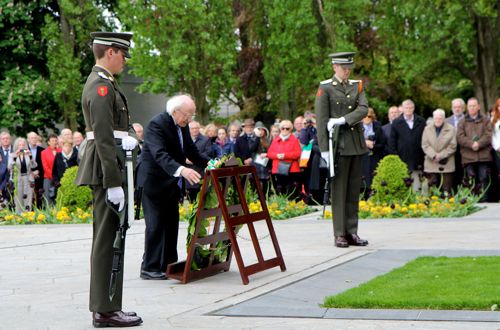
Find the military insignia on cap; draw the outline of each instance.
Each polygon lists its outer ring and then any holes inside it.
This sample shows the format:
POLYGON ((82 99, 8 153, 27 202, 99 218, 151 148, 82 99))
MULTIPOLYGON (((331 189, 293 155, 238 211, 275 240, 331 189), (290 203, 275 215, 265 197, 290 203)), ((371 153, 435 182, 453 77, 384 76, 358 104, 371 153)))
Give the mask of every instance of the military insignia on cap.
POLYGON ((98 95, 102 96, 106 96, 108 94, 108 90, 107 86, 98 86, 97 89, 98 95))

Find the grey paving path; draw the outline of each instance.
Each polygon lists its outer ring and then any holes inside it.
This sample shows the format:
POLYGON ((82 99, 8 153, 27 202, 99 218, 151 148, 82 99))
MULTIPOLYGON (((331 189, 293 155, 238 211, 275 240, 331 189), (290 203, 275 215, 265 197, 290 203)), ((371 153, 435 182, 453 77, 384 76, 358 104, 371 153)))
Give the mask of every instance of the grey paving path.
MULTIPOLYGON (((338 249, 333 246, 331 222, 318 220, 318 214, 287 221, 276 221, 275 227, 287 268, 285 273, 276 268, 251 276, 249 285, 243 285, 234 259, 231 271, 185 285, 173 280, 163 281, 144 281, 138 277, 144 241, 144 221, 136 223, 128 236, 125 265, 124 309, 137 311, 145 319, 141 329, 199 328, 220 329, 262 328, 277 329, 301 328, 310 329, 500 329, 498 324, 487 322, 410 321, 272 317, 232 317, 207 314, 252 299, 368 254, 386 250, 498 250, 498 236, 500 229, 500 204, 492 204, 487 208, 472 216, 460 219, 391 219, 361 221, 360 234, 370 240, 369 248, 338 249)), ((0 226, 0 329, 91 329, 90 314, 88 310, 89 258, 92 229, 90 225, 66 225, 34 226, 0 226)), ((244 239, 249 234, 242 231, 240 241, 244 261, 249 264, 256 259, 250 242, 244 239)), ((185 258, 185 246, 186 224, 181 224, 178 247, 180 259, 185 258)), ((263 238, 262 242, 264 254, 270 255, 272 249, 270 239, 263 238)), ((257 226, 258 236, 265 237, 266 233, 262 226, 257 226)))
POLYGON ((349 261, 260 296, 226 308, 212 312, 210 315, 276 317, 291 317, 347 319, 398 320, 458 321, 493 322, 500 322, 500 312, 468 311, 407 310, 340 309, 327 309, 320 307, 326 295, 334 295, 357 286, 404 264, 420 256, 446 256, 450 257, 473 256, 500 256, 500 250, 379 250, 349 261))

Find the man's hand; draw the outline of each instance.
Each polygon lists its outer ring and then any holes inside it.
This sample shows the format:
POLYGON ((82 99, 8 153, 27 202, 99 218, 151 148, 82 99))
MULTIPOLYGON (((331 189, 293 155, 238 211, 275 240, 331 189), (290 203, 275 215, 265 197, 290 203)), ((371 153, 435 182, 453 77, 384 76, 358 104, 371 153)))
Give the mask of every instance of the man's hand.
POLYGON ((244 165, 251 165, 253 161, 252 162, 252 158, 248 158, 244 160, 244 165))
POLYGON ((128 136, 122 139, 122 149, 128 151, 128 150, 132 150, 137 146, 138 142, 136 139, 130 136, 128 136))
POLYGON ((374 147, 374 141, 370 140, 365 140, 366 145, 368 149, 373 149, 374 147))
POLYGON ((111 187, 107 189, 107 199, 113 204, 118 204, 119 206, 118 210, 119 212, 123 209, 124 205, 124 192, 122 187, 111 187))
POLYGON ((187 160, 185 161, 187 165, 193 165, 193 164, 189 159, 185 159, 187 160))
POLYGON ((477 151, 479 148, 479 143, 476 141, 474 141, 472 145, 472 150, 477 151))
POLYGON ((344 117, 339 117, 341 118, 330 118, 327 124, 327 130, 330 131, 336 126, 345 124, 345 122, 346 122, 344 117))
POLYGON ((326 163, 327 167, 329 167, 329 152, 327 151, 323 151, 325 152, 321 152, 321 157, 326 163))
POLYGON ((196 171, 192 169, 188 168, 183 168, 180 173, 182 177, 183 177, 192 185, 200 182, 201 178, 201 175, 196 171))

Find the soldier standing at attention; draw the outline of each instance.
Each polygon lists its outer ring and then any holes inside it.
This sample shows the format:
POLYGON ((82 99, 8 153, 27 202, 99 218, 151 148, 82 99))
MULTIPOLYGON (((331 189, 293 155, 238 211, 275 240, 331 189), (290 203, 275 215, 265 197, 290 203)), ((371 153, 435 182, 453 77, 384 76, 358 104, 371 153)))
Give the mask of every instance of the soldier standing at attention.
POLYGON ((332 181, 330 186, 335 242, 336 247, 346 248, 350 245, 361 246, 368 246, 368 241, 362 239, 357 235, 358 223, 358 212, 359 194, 361 182, 362 162, 362 157, 367 151, 363 133, 362 119, 368 115, 368 103, 360 81, 354 80, 347 80, 354 66, 353 57, 355 53, 351 52, 331 54, 334 73, 333 78, 321 82, 316 96, 315 107, 317 119, 317 136, 322 158, 329 162, 329 154, 328 139, 329 131, 338 126, 337 152, 333 159, 336 164, 336 174, 332 181))
POLYGON ((82 96, 82 106, 86 127, 87 145, 81 161, 76 181, 77 185, 87 185, 91 187, 93 196, 93 236, 91 256, 90 298, 89 308, 93 315, 93 326, 98 327, 125 327, 136 326, 142 323, 142 319, 133 312, 122 312, 123 266, 118 275, 115 293, 110 300, 110 281, 113 257, 113 245, 120 222, 118 216, 105 201, 117 205, 120 212, 124 207, 125 203, 122 174, 123 164, 118 158, 123 157, 124 150, 134 150, 138 141, 128 134, 130 127, 127 101, 113 75, 121 73, 126 62, 126 57, 130 57, 128 51, 132 34, 125 33, 93 32, 93 51, 96 63, 85 84, 82 96))

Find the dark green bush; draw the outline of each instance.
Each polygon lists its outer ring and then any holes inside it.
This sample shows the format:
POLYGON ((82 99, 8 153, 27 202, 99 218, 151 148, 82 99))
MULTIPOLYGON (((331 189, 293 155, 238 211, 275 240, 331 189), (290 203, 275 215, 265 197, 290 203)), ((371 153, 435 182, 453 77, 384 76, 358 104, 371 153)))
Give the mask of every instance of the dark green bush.
POLYGON ((74 166, 67 169, 64 174, 61 180, 61 185, 58 190, 56 200, 58 207, 67 207, 70 211, 70 212, 79 208, 83 209, 87 209, 91 206, 92 198, 92 193, 90 188, 86 186, 78 186, 74 183, 78 170, 78 166, 74 166))
POLYGON ((376 169, 376 174, 373 180, 372 187, 374 194, 371 198, 376 202, 389 203, 395 200, 402 200, 407 194, 409 188, 407 186, 404 180, 409 177, 408 166, 396 155, 388 155, 380 161, 376 169))

